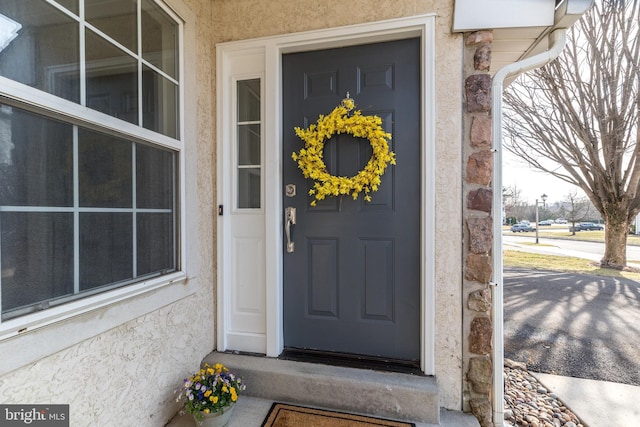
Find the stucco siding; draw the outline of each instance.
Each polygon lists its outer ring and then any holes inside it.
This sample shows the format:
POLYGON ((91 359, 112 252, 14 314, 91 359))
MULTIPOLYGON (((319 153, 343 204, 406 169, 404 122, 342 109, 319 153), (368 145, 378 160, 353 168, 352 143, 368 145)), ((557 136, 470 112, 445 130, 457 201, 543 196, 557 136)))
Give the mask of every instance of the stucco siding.
POLYGON ((449 34, 452 20, 453 1, 389 0, 355 0, 347 2, 336 0, 329 0, 322 2, 306 0, 281 0, 269 2, 258 0, 213 0, 214 9, 213 14, 216 42, 224 42, 311 30, 342 26, 366 22, 371 22, 401 17, 412 16, 435 12, 447 22, 442 25, 449 34))
POLYGON ((211 348, 210 315, 204 310, 194 310, 197 304, 196 298, 188 298, 81 343, 0 378, 0 399, 3 403, 70 404, 71 426, 162 426, 178 409, 174 403, 173 391, 180 383, 187 372, 196 368, 201 357, 211 348), (200 324, 204 327, 187 327, 200 324))

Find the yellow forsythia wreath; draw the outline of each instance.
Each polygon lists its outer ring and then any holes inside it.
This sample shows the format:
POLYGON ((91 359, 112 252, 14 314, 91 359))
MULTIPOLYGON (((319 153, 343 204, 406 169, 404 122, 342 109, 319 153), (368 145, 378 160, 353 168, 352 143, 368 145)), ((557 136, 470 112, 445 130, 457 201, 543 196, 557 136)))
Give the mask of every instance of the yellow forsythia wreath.
POLYGON ((353 99, 347 98, 328 115, 320 115, 316 123, 311 125, 306 130, 296 126, 295 132, 305 143, 305 147, 298 152, 292 153, 292 159, 298 163, 298 168, 302 170, 304 177, 315 181, 313 188, 309 190, 309 195, 315 196, 310 206, 315 206, 317 201, 322 200, 328 196, 351 195, 355 201, 363 191, 365 201, 371 201, 370 193, 378 190, 383 175, 389 163, 396 165, 395 153, 390 151, 388 142, 391 138, 391 134, 384 131, 381 126, 382 120, 379 116, 363 116, 359 110, 349 114, 355 107, 353 99), (373 154, 366 166, 353 177, 335 176, 329 174, 323 159, 323 151, 325 142, 335 134, 349 133, 355 137, 368 139, 373 149, 373 154))

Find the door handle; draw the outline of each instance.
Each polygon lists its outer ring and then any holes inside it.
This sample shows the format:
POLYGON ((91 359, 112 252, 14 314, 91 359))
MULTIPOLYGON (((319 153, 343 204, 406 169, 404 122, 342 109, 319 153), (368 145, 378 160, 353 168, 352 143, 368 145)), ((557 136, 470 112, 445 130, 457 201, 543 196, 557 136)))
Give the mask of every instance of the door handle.
POLYGON ((285 232, 287 240, 287 248, 286 246, 287 253, 293 253, 295 245, 291 238, 291 226, 296 224, 296 208, 292 207, 287 207, 285 210, 285 232))

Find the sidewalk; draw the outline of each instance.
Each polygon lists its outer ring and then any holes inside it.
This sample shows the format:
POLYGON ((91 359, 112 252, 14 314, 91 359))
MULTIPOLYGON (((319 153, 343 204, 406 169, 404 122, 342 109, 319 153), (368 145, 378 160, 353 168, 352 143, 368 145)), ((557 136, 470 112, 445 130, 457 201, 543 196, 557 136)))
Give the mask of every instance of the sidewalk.
POLYGON ((637 398, 640 394, 640 387, 616 383, 559 376, 555 375, 529 372, 550 391, 558 395, 559 399, 580 418, 586 427, 623 427, 640 425, 640 403, 637 398))

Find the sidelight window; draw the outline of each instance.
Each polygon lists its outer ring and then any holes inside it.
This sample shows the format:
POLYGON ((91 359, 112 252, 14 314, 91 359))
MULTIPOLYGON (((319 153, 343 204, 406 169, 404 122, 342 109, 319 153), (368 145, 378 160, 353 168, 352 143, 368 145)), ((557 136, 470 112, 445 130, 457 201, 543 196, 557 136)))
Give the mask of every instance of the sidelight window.
POLYGON ((261 177, 262 173, 261 146, 261 111, 260 80, 256 79, 237 81, 237 84, 237 192, 237 208, 261 208, 261 177))

